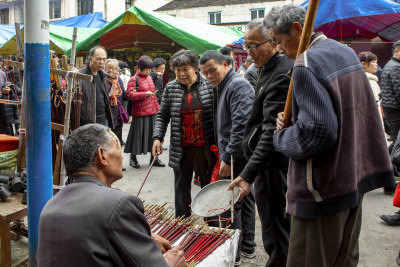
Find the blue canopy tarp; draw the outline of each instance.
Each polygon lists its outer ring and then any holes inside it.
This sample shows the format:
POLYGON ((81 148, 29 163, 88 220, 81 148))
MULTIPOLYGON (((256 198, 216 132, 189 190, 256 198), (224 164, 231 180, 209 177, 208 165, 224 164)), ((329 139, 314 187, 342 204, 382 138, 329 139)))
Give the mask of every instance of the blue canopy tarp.
POLYGON ((74 27, 87 28, 100 28, 106 24, 107 24, 107 20, 104 20, 102 12, 97 12, 93 13, 90 13, 85 15, 72 17, 66 19, 53 22, 49 24, 60 26, 74 27))
MULTIPOLYGON (((6 42, 16 34, 15 27, 14 25, 0 25, 0 46, 6 42)), ((22 30, 22 25, 21 28, 22 30)))
MULTIPOLYGON (((371 39, 378 36, 386 40, 395 41, 400 39, 400 4, 394 2, 389 0, 328 0, 320 0, 320 2, 314 26, 316 31, 324 32, 329 38, 356 37, 361 37, 371 39)), ((299 5, 307 9, 310 0, 308 0, 299 5)))

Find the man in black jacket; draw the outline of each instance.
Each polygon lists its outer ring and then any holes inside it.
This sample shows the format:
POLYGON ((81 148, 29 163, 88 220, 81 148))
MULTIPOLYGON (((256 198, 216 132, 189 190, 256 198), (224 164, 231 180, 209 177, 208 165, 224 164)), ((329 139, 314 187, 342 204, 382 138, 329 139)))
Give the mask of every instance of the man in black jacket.
POLYGON ((268 255, 269 259, 266 266, 285 266, 288 250, 290 218, 285 213, 285 194, 287 190, 287 182, 288 158, 275 150, 273 146, 273 134, 276 127, 275 121, 278 114, 284 107, 290 80, 288 73, 293 66, 293 61, 278 53, 272 43, 267 31, 263 30, 262 21, 255 20, 249 23, 244 38, 244 47, 254 61, 255 66, 259 68, 259 78, 256 88, 256 98, 254 102, 250 118, 247 123, 244 135, 243 150, 248 162, 241 173, 229 187, 238 186, 244 195, 248 194, 251 185, 254 181, 255 196, 262 227, 262 235, 264 248, 268 255))
MULTIPOLYGON (((231 176, 231 157, 233 157, 234 173, 235 177, 241 172, 246 163, 242 148, 243 134, 245 129, 245 125, 249 117, 254 98, 254 89, 246 79, 229 67, 225 57, 221 53, 211 50, 204 53, 200 60, 202 74, 217 88, 217 103, 216 126, 218 143, 218 147, 221 164, 219 173, 222 178, 226 178, 231 176)), ((242 230, 241 240, 236 259, 236 265, 240 264, 240 251, 244 252, 245 256, 251 258, 255 256, 254 252, 255 246, 254 240, 255 220, 255 206, 254 195, 253 192, 245 197, 244 201, 235 204, 235 216, 233 228, 242 230)), ((226 214, 221 215, 221 217, 230 217, 230 212, 226 214)))
POLYGON ((80 115, 80 126, 91 123, 98 123, 113 128, 113 119, 111 113, 110 98, 108 92, 109 92, 108 87, 107 75, 103 70, 105 62, 107 59, 107 54, 105 49, 99 45, 90 49, 88 58, 89 62, 86 66, 80 69, 79 72, 84 74, 93 75, 93 81, 80 80, 80 86, 82 93, 82 103, 80 115))

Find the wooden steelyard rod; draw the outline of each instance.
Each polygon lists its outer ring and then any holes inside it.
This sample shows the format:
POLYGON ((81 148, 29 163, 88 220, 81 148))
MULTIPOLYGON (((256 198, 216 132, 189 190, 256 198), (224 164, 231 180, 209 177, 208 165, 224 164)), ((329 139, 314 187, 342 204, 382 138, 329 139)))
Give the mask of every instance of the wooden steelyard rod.
MULTIPOLYGON (((309 3, 302 33, 298 49, 296 56, 296 58, 308 48, 308 47, 313 30, 313 27, 315 20, 319 4, 319 0, 310 0, 309 3)), ((286 101, 283 118, 284 118, 285 127, 289 126, 292 116, 292 109, 293 79, 293 75, 290 82, 290 83, 286 101)))

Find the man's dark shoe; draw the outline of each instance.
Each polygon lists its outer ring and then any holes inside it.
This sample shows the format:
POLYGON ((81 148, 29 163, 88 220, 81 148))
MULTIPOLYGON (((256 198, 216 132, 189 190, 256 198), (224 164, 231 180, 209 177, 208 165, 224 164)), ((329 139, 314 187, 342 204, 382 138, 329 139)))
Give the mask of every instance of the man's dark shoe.
POLYGON ((126 169, 125 167, 122 167, 122 170, 123 172, 127 170, 126 169))
POLYGON ((131 153, 130 161, 129 165, 130 163, 130 167, 131 166, 134 168, 138 168, 136 169, 140 168, 140 166, 137 160, 136 155, 132 155, 131 153))
POLYGON ((384 188, 384 193, 388 195, 394 195, 396 189, 396 185, 393 186, 385 187, 384 188))
POLYGON ((398 225, 400 225, 400 210, 394 213, 396 214, 393 215, 382 215, 379 217, 387 223, 387 224, 395 226, 398 225))
MULTIPOLYGON (((158 158, 157 158, 154 163, 153 166, 160 167, 165 167, 166 165, 158 158)), ((151 164, 154 158, 151 156, 150 160, 150 164, 151 164)))

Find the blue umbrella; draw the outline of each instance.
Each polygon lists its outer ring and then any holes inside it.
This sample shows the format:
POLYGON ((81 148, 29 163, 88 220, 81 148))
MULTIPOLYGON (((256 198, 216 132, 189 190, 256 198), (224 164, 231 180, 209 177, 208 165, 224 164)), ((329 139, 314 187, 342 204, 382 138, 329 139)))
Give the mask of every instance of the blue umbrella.
MULTIPOLYGON (((316 31, 321 31, 331 38, 339 38, 348 36, 355 37, 357 36, 371 39, 379 36, 386 40, 395 41, 400 39, 400 5, 392 1, 388 0, 321 0, 319 6, 314 26, 316 31)), ((307 9, 309 0, 300 5, 307 9)))

